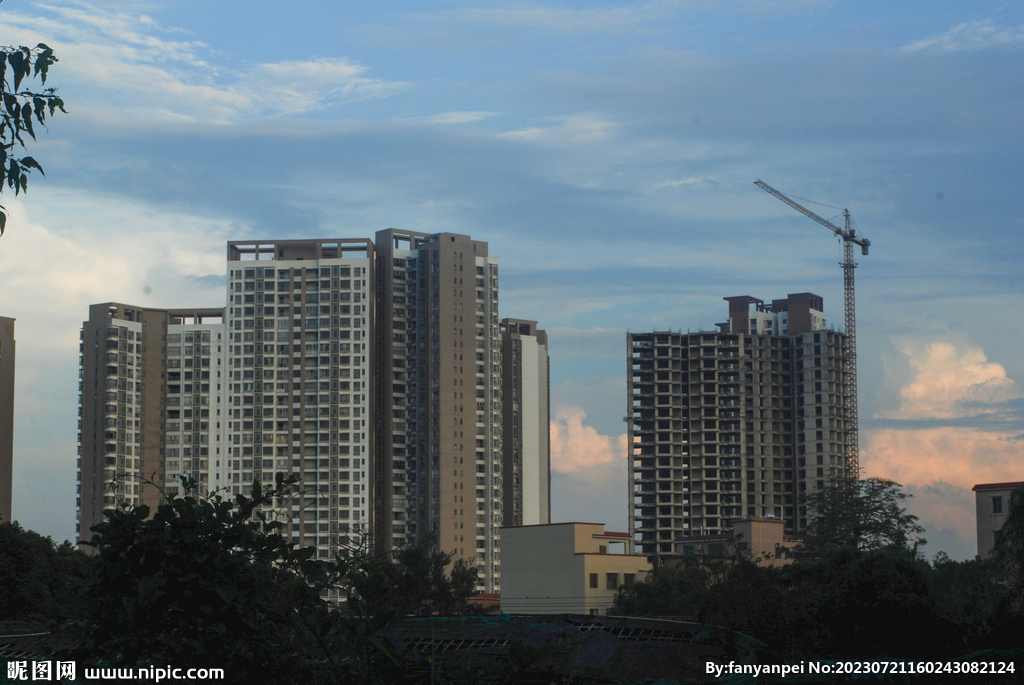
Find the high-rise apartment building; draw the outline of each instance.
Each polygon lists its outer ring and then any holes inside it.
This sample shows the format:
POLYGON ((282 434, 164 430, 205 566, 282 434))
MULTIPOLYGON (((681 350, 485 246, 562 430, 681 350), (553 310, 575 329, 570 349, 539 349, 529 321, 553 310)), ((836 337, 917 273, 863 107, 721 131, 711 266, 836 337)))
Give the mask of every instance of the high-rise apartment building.
POLYGON ((502 451, 501 340, 499 330, 497 260, 488 256, 487 244, 463 235, 445 233, 432 235, 388 229, 377 233, 380 318, 378 332, 378 401, 377 462, 376 538, 383 547, 418 540, 426 533, 436 535, 441 549, 478 567, 481 592, 496 592, 500 586, 500 529, 502 522, 502 451))
POLYGON ((0 522, 10 522, 12 518, 13 443, 14 413, 15 348, 14 329, 15 318, 0 317, 0 522))
POLYGON ((112 508, 120 501, 154 507, 163 499, 162 489, 178 490, 177 473, 189 474, 204 486, 213 480, 208 460, 219 458, 220 438, 217 425, 222 407, 222 348, 225 343, 221 309, 168 310, 113 303, 90 305, 90 315, 80 333, 80 380, 79 385, 77 531, 79 540, 89 540, 91 526, 103 521, 102 510, 112 508))
MULTIPOLYGON (((482 592, 500 589, 500 529, 506 489, 514 500, 547 512, 547 476, 535 473, 508 491, 503 478, 502 338, 499 325, 497 260, 487 255, 487 244, 462 235, 413 233, 390 229, 369 240, 240 241, 228 243, 227 303, 224 309, 162 310, 111 303, 93 306, 82 331, 79 538, 119 501, 157 505, 164 493, 176 492, 182 475, 193 477, 204 489, 246 494, 254 478, 271 483, 278 474, 300 477, 300 495, 292 504, 290 531, 299 544, 316 546, 320 557, 329 557, 361 535, 382 551, 434 535, 441 549, 478 566, 482 592)), ((547 380, 546 339, 531 321, 533 329, 520 335, 529 351, 516 405, 532 411, 529 440, 546 445, 547 380)))
POLYGON ((771 517, 784 520, 786 532, 798 533, 807 527, 807 511, 802 499, 805 494, 851 474, 844 451, 845 431, 858 428, 847 424, 844 409, 843 334, 825 328, 822 297, 803 292, 768 304, 748 296, 729 298, 729 321, 718 325, 718 331, 633 333, 627 334, 630 453, 628 463, 630 497, 629 523, 638 553, 672 554, 672 541, 686 536, 716 534, 730 529, 736 518, 771 517))
POLYGON ((538 329, 536 321, 506 318, 501 320, 502 348, 502 394, 504 401, 503 426, 503 516, 506 526, 550 524, 550 455, 549 362, 546 332, 538 329))
POLYGON ((228 299, 225 324, 228 341, 225 363, 227 374, 225 453, 223 479, 234 492, 246 493, 254 478, 273 483, 277 474, 300 477, 299 495, 291 502, 291 534, 303 546, 317 546, 319 558, 331 558, 354 537, 369 533, 370 526, 373 411, 374 245, 367 239, 350 240, 253 241, 228 243, 228 299))

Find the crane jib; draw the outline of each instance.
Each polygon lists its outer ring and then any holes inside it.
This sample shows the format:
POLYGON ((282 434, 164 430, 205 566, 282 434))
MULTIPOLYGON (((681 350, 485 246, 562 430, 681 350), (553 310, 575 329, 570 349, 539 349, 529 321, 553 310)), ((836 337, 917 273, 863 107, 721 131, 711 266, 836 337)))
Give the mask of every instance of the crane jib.
POLYGON ((859 428, 858 424, 856 326, 854 272, 856 265, 853 259, 852 243, 861 246, 863 255, 867 255, 871 240, 859 237, 851 225, 850 213, 847 209, 842 210, 845 221, 845 231, 758 179, 754 183, 763 190, 802 214, 821 224, 843 239, 844 243, 844 261, 840 263, 844 271, 845 320, 844 363, 844 384, 843 391, 845 420, 847 424, 845 447, 847 466, 846 477, 856 479, 859 475, 859 428))

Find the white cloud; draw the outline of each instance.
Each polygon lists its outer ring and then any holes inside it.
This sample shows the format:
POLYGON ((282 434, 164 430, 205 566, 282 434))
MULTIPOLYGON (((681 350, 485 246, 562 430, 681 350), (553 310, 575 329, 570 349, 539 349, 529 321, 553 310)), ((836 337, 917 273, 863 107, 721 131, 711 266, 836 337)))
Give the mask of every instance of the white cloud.
POLYGON ((588 143, 611 138, 620 127, 617 123, 601 119, 591 113, 567 116, 545 117, 547 121, 560 122, 551 126, 526 128, 498 134, 498 137, 512 140, 558 146, 560 145, 588 143))
POLYGON ((367 68, 340 58, 318 58, 310 60, 262 64, 242 76, 238 84, 229 88, 231 92, 243 93, 257 110, 265 113, 290 114, 318 110, 343 101, 347 102, 388 97, 408 88, 409 84, 401 82, 388 82, 364 77, 367 68))
POLYGON ((122 201, 97 209, 94 196, 48 189, 47 204, 79 212, 77 225, 53 228, 32 217, 26 204, 14 200, 5 203, 10 215, 0 251, 0 280, 8 296, 4 303, 5 315, 18 318, 19 357, 50 349, 76 354, 78 327, 88 315, 88 304, 117 301, 153 306, 184 306, 192 303, 186 298, 200 294, 182 289, 196 277, 217 276, 224 274, 223 247, 228 238, 244 239, 244 230, 228 222, 180 213, 155 214, 144 205, 122 201))
POLYGON ((898 410, 879 412, 879 417, 899 419, 947 419, 993 412, 993 405, 1021 397, 1021 392, 1014 380, 1008 377, 1003 365, 988 361, 983 349, 975 347, 961 346, 945 341, 934 341, 923 344, 915 342, 903 342, 898 348, 914 377, 900 389, 901 402, 898 410))
POLYGON ((487 111, 451 111, 429 117, 426 117, 422 120, 428 123, 445 124, 454 124, 473 123, 496 115, 498 113, 487 111))
POLYGON ((683 186, 688 186, 707 183, 707 182, 717 180, 709 177, 687 177, 679 179, 669 180, 654 185, 652 190, 657 190, 665 188, 677 188, 683 186))
POLYGON ((316 58, 260 64, 250 68, 229 69, 215 66, 209 61, 216 54, 202 42, 167 40, 152 34, 162 30, 151 18, 79 3, 38 5, 53 16, 41 17, 6 11, 1 16, 13 41, 28 44, 44 42, 52 46, 61 60, 50 76, 60 76, 63 92, 74 95, 73 102, 80 113, 83 109, 107 117, 229 123, 256 117, 319 111, 341 103, 388 97, 407 89, 410 84, 367 77, 368 68, 344 58, 316 58))
POLYGON ((587 521, 608 523, 610 529, 625 529, 627 512, 626 435, 612 436, 602 435, 591 426, 583 425, 587 415, 583 409, 575 406, 559 406, 555 412, 555 420, 551 421, 552 521, 587 521))
POLYGON ((958 24, 945 32, 916 41, 904 47, 905 51, 914 52, 926 50, 951 51, 968 50, 1012 46, 1024 42, 1024 26, 1008 27, 996 27, 991 19, 986 19, 958 24))

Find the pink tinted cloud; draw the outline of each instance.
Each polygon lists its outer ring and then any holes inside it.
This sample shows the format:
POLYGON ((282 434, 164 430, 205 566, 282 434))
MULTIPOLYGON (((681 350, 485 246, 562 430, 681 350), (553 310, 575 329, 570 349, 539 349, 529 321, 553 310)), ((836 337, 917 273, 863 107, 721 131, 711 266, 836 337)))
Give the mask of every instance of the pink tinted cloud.
POLYGON ((914 430, 902 429, 883 429, 868 432, 868 439, 862 455, 862 465, 867 475, 889 478, 906 485, 927 485, 941 481, 969 489, 978 483, 1007 481, 1024 479, 1024 440, 1007 433, 990 432, 968 427, 941 427, 914 430))
POLYGON ((625 463, 627 435, 611 436, 602 435, 593 427, 584 425, 585 411, 578 407, 560 407, 556 412, 555 418, 551 423, 550 433, 551 439, 551 462, 553 470, 565 473, 579 473, 610 466, 619 466, 625 463))
MULTIPOLYGON (((889 478, 906 486, 916 494, 908 508, 931 530, 954 531, 963 549, 973 550, 976 523, 972 487, 979 483, 1024 480, 1024 439, 1014 433, 987 428, 958 425, 929 427, 893 427, 865 431, 861 462, 865 475, 889 478)), ((907 420, 967 419, 995 412, 1001 403, 1021 396, 1020 388, 999 363, 988 361, 984 351, 974 346, 935 341, 924 344, 903 344, 899 349, 912 376, 900 389, 900 404, 898 410, 880 413, 878 417, 907 420)))

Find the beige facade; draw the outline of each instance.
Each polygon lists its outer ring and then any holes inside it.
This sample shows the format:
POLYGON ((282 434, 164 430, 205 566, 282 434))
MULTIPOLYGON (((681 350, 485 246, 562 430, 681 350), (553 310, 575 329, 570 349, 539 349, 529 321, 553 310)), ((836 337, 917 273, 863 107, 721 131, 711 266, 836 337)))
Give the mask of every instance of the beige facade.
POLYGON ((0 317, 0 522, 12 522, 13 439, 14 427, 15 360, 15 345, 14 330, 15 318, 0 317))
POLYGON ((123 504, 144 504, 153 509, 163 500, 165 488, 177 489, 177 473, 193 476, 204 487, 210 487, 209 451, 219 435, 210 412, 220 412, 220 384, 209 374, 220 374, 219 337, 203 342, 203 333, 222 337, 222 309, 171 310, 148 308, 111 302, 90 306, 90 315, 80 333, 80 393, 78 445, 78 482, 76 535, 83 542, 91 539, 90 527, 104 520, 102 511, 123 504), (189 342, 183 347, 180 339, 187 336, 189 342))
POLYGON ((501 610, 506 614, 605 614, 610 610, 619 587, 644 579, 652 567, 646 557, 628 554, 629 533, 605 532, 604 524, 570 522, 553 524, 502 528, 501 534, 503 558, 502 573, 501 610))
POLYGON ((977 553, 983 559, 991 555, 999 541, 1001 534, 1001 530, 1006 520, 1009 511, 1011 496, 1015 489, 1024 487, 1024 481, 974 485, 972 489, 976 494, 977 553))
POLYGON ((501 321, 502 348, 503 446, 503 519, 507 526, 550 524, 550 371, 546 332, 538 329, 536 321, 506 318, 501 321))
POLYGON ((772 518, 735 520, 730 531, 715 535, 682 537, 675 541, 675 556, 680 557, 705 557, 734 558, 741 557, 758 564, 771 567, 786 565, 792 562, 791 552, 798 543, 784 532, 785 522, 772 518))
POLYGON ((673 554, 673 540, 685 536, 725 534, 741 518, 774 517, 784 522, 786 533, 798 533, 807 527, 807 513, 801 495, 847 476, 850 467, 845 455, 846 430, 857 430, 846 422, 843 397, 845 380, 842 333, 824 329, 821 298, 807 292, 768 304, 748 296, 728 298, 730 321, 718 325, 719 330, 686 333, 667 331, 627 334, 629 455, 630 529, 640 553, 654 555, 673 554))
POLYGON ((377 544, 386 549, 422 538, 426 534, 435 534, 441 549, 478 567, 481 592, 492 593, 500 590, 501 560, 499 529, 502 524, 502 440, 501 353, 498 312, 498 263, 488 255, 488 244, 457 233, 426 234, 390 229, 376 233, 378 298, 381 315, 377 334, 378 374, 377 491, 374 532, 377 544))

